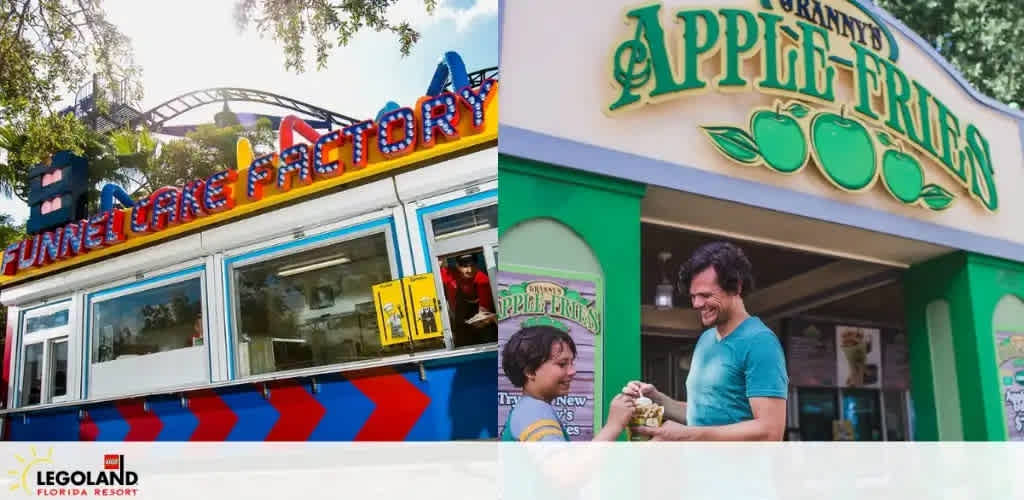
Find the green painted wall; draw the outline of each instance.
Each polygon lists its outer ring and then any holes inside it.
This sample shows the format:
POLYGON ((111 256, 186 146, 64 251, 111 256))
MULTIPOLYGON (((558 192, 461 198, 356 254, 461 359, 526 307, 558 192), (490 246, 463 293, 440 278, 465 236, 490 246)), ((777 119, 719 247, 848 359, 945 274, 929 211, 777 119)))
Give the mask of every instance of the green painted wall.
POLYGON ((978 334, 969 345, 971 354, 966 361, 974 364, 965 366, 965 370, 978 369, 975 381, 980 400, 977 406, 964 409, 965 415, 969 412, 976 421, 985 440, 1006 441, 1008 437, 1004 403, 997 363, 994 317, 998 305, 1006 296, 1024 297, 1024 264, 973 254, 968 257, 968 273, 970 277, 972 307, 978 313, 976 322, 978 334))
MULTIPOLYGON (((525 258, 531 260, 548 252, 552 254, 563 253, 562 242, 542 239, 530 242, 519 241, 518 231, 513 232, 511 244, 518 249, 531 243, 535 246, 523 257, 511 255, 503 236, 512 228, 527 221, 554 220, 570 229, 586 243, 604 278, 605 318, 603 346, 604 360, 613 359, 613 363, 603 362, 600 400, 609 402, 627 381, 640 378, 640 203, 646 190, 643 185, 509 156, 499 155, 499 260, 499 271, 506 259, 518 263, 525 258)), ((601 422, 606 420, 607 405, 601 405, 601 422)), ((552 262, 564 262, 564 257, 558 256, 552 262)), ((582 253, 578 258, 585 260, 591 258, 582 253)), ((542 267, 554 267, 550 263, 542 267)))
MULTIPOLYGON (((910 344, 912 393, 916 418, 915 440, 1003 441, 1007 439, 1004 411, 998 376, 993 325, 993 315, 1000 300, 1009 295, 1024 296, 1024 265, 979 255, 958 252, 913 267, 905 274, 906 316, 910 344), (943 300, 948 303, 954 362, 952 366, 947 364, 944 346, 929 335, 941 335, 941 332, 928 332, 928 305, 943 300), (948 414, 948 408, 958 408, 960 417, 948 414), (958 432, 950 427, 958 424, 963 428, 958 432)), ((934 304, 932 323, 936 323, 934 304)))

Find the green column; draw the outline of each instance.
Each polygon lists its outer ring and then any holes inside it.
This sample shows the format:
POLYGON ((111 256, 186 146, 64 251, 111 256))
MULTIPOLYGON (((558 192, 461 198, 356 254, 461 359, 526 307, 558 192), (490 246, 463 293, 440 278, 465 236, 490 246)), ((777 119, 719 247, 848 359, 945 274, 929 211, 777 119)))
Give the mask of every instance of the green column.
MULTIPOLYGON (((646 188, 640 184, 505 155, 499 156, 499 270, 504 262, 522 264, 522 256, 507 254, 500 239, 509 230, 520 223, 545 219, 557 221, 575 232, 589 248, 593 255, 580 255, 581 260, 597 260, 603 279, 605 312, 600 381, 601 394, 594 395, 597 400, 607 402, 630 380, 640 378, 640 203, 646 188)), ((539 237, 535 243, 539 252, 549 252, 555 261, 566 258, 558 241, 546 241, 539 237)), ((601 422, 606 421, 607 404, 600 404, 601 422)))
POLYGON ((905 275, 906 317, 911 356, 911 380, 916 420, 915 439, 924 441, 937 440, 1000 441, 1007 440, 1004 410, 996 360, 993 318, 997 303, 1008 294, 1024 295, 1024 279, 1008 279, 1007 276, 1024 275, 1024 265, 963 252, 958 252, 911 267, 905 275))

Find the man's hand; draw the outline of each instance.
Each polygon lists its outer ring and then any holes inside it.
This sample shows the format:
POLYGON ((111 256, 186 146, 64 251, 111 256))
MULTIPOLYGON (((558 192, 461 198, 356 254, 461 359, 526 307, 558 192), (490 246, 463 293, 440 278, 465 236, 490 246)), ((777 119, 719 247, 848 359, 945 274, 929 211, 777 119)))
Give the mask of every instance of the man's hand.
POLYGON ((785 425, 786 400, 779 398, 750 398, 754 419, 733 424, 718 426, 687 426, 667 419, 660 428, 636 427, 630 429, 637 434, 651 437, 654 441, 782 441, 785 425))
POLYGON ((637 426, 630 429, 635 434, 651 437, 650 441, 687 441, 696 439, 696 433, 693 427, 688 426, 672 421, 665 421, 662 426, 658 427, 637 426))
POLYGON ((640 381, 630 381, 622 390, 622 394, 635 398, 646 396, 655 403, 665 408, 664 419, 682 423, 686 422, 686 402, 677 401, 657 390, 654 385, 640 381))
POLYGON ((622 394, 635 398, 643 396, 654 399, 654 395, 658 393, 658 392, 654 385, 638 381, 630 381, 622 390, 622 394))

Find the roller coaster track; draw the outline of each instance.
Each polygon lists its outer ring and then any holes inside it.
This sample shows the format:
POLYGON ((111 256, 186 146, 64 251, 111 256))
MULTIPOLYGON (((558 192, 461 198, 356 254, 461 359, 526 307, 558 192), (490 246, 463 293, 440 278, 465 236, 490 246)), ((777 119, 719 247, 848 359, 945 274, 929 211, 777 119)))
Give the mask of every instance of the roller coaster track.
MULTIPOLYGON (((307 117, 327 123, 331 128, 347 126, 364 120, 339 113, 291 98, 259 90, 229 87, 220 87, 197 90, 185 93, 168 100, 145 112, 139 112, 127 105, 116 105, 111 107, 110 113, 101 115, 94 110, 90 104, 77 108, 78 112, 88 115, 94 129, 103 132, 126 126, 133 127, 141 126, 158 133, 171 120, 194 109, 211 104, 231 102, 250 102, 268 105, 298 113, 307 117)), ((486 78, 498 78, 499 71, 496 66, 469 73, 470 86, 479 86, 486 78)), ((444 83, 444 90, 458 90, 452 88, 451 76, 444 83)))

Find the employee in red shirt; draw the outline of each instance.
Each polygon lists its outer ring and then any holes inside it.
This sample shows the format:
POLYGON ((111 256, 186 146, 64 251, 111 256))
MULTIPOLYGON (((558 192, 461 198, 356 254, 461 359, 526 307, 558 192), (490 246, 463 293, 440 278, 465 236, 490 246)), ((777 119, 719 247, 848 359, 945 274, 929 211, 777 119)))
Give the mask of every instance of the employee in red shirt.
POLYGON ((456 346, 487 342, 497 339, 497 329, 494 304, 488 275, 476 268, 476 257, 472 254, 464 254, 457 258, 454 272, 442 268, 442 279, 452 319, 453 332, 456 346), (491 317, 484 320, 467 323, 467 321, 482 312, 491 313, 491 317))

